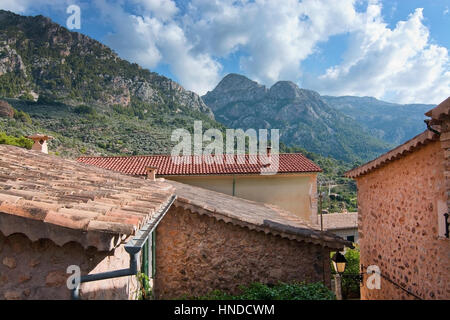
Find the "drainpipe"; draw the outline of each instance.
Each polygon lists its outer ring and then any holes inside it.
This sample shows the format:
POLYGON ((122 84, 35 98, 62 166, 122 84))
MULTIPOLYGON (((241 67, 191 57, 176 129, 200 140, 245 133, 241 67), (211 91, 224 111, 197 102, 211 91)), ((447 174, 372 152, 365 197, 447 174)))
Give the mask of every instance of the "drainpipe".
POLYGON ((429 119, 425 120, 424 121, 426 125, 428 130, 440 136, 441 133, 433 128, 431 126, 431 122, 430 124, 431 120, 429 119))
POLYGON ((235 180, 235 176, 233 176, 232 187, 232 196, 235 196, 235 185, 236 181, 235 180))
POLYGON ((79 300, 80 283, 82 283, 102 280, 116 278, 126 276, 136 275, 138 271, 138 264, 140 252, 148 238, 171 207, 177 196, 173 195, 168 201, 163 208, 158 211, 155 215, 157 219, 152 219, 136 232, 136 234, 125 246, 125 250, 130 256, 130 267, 128 268, 94 274, 90 274, 81 276, 78 286, 71 291, 71 298, 74 300, 79 300))
POLYGON ((72 300, 78 300, 81 298, 79 297, 80 285, 82 283, 96 281, 114 278, 126 276, 136 275, 138 271, 138 264, 140 252, 141 248, 129 247, 125 246, 125 250, 129 253, 130 257, 130 268, 106 272, 95 274, 90 274, 81 276, 78 286, 72 290, 71 295, 72 300))

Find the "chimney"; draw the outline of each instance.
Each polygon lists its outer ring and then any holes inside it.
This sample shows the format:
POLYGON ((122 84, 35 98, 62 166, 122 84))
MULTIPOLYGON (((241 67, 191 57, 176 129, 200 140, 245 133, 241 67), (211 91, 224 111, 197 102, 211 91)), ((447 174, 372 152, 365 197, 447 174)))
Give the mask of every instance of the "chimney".
POLYGON ((31 139, 35 142, 34 143, 32 147, 32 150, 35 150, 48 154, 48 148, 47 141, 53 139, 53 137, 48 135, 40 134, 34 134, 36 135, 27 136, 27 138, 31 139))
POLYGON ((153 167, 149 166, 147 167, 146 168, 147 174, 147 178, 148 180, 155 181, 156 179, 157 167, 153 167))

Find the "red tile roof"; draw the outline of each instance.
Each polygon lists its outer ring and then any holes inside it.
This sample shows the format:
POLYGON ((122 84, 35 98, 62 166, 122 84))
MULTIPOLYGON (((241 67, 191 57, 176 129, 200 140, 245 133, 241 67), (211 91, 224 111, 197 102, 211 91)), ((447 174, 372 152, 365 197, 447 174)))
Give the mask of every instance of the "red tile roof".
MULTIPOLYGON (((150 155, 146 156, 123 156, 101 157, 79 157, 77 161, 88 164, 131 175, 146 175, 146 167, 157 167, 157 175, 199 175, 222 174, 260 174, 264 167, 257 155, 246 155, 245 160, 243 164, 238 164, 236 159, 234 164, 227 164, 224 155, 222 155, 222 164, 212 163, 208 164, 204 157, 200 156, 189 156, 192 164, 178 164, 172 160, 171 155, 150 155), (195 164, 195 160, 200 160, 200 164, 195 164)), ((321 168, 298 152, 294 154, 279 154, 279 166, 278 173, 320 172, 321 168)))

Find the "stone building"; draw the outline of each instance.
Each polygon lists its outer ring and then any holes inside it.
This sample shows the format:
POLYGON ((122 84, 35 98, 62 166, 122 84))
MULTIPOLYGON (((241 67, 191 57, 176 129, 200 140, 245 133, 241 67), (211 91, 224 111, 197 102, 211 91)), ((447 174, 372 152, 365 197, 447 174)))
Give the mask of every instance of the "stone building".
POLYGON ((256 281, 271 283, 282 281, 324 281, 329 284, 329 251, 341 250, 350 243, 332 234, 318 230, 318 226, 307 223, 292 213, 271 205, 262 204, 175 182, 136 178, 35 151, 0 144, 0 299, 70 299, 72 292, 67 285, 69 266, 79 266, 82 278, 79 294, 82 299, 124 299, 135 298, 138 292, 137 271, 148 274, 152 279, 155 298, 170 298, 191 295, 205 294, 214 289, 235 292, 238 285, 256 281), (110 278, 119 270, 127 272, 125 276, 110 278), (86 278, 92 280, 100 275, 104 276, 104 280, 85 282, 86 278))
POLYGON ((361 299, 450 299, 450 242, 448 232, 447 214, 449 205, 450 179, 450 99, 449 98, 425 114, 432 118, 428 121, 428 129, 412 139, 372 161, 345 174, 349 177, 356 179, 358 190, 359 238, 362 272, 370 265, 378 265, 381 275, 381 289, 369 289, 365 284, 361 289, 361 299))
MULTIPOLYGON (((215 163, 208 164, 208 160, 201 156, 190 156, 189 163, 175 163, 170 155, 128 156, 98 157, 80 157, 78 161, 135 176, 146 176, 148 167, 156 169, 156 176, 250 200, 276 205, 295 214, 309 222, 318 223, 317 216, 317 175, 322 169, 301 154, 277 154, 278 168, 276 174, 262 175, 265 167, 261 160, 261 156, 255 155, 246 155, 243 163, 239 163, 235 156, 233 163, 229 164, 225 155, 215 155, 215 163), (198 157, 200 164, 195 164, 198 157)), ((275 159, 275 155, 270 155, 269 150, 267 154, 275 159)))
POLYGON ((275 206, 250 201, 176 182, 166 181, 176 188, 177 200, 156 229, 156 263, 155 292, 158 297, 171 298, 186 294, 190 296, 203 295, 215 289, 236 293, 239 285, 260 282, 274 284, 280 281, 287 282, 323 282, 330 287, 330 251, 342 250, 344 245, 351 246, 351 242, 345 241, 332 233, 321 232, 319 227, 305 222, 291 213, 275 206))

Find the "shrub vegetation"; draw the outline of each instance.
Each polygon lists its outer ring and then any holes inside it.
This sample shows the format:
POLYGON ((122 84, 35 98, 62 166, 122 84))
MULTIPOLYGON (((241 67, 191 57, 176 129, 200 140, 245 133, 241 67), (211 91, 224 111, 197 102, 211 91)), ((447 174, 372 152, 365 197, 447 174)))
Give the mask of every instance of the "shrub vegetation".
POLYGON ((4 132, 0 132, 0 144, 15 145, 13 146, 23 147, 29 149, 31 149, 33 142, 32 140, 24 137, 23 136, 19 137, 10 136, 8 135, 4 132))
POLYGON ((240 293, 236 295, 231 295, 219 290, 216 290, 204 296, 190 298, 196 300, 335 300, 335 294, 321 282, 307 284, 305 283, 283 283, 281 282, 272 286, 260 283, 253 283, 247 286, 240 286, 240 293))

